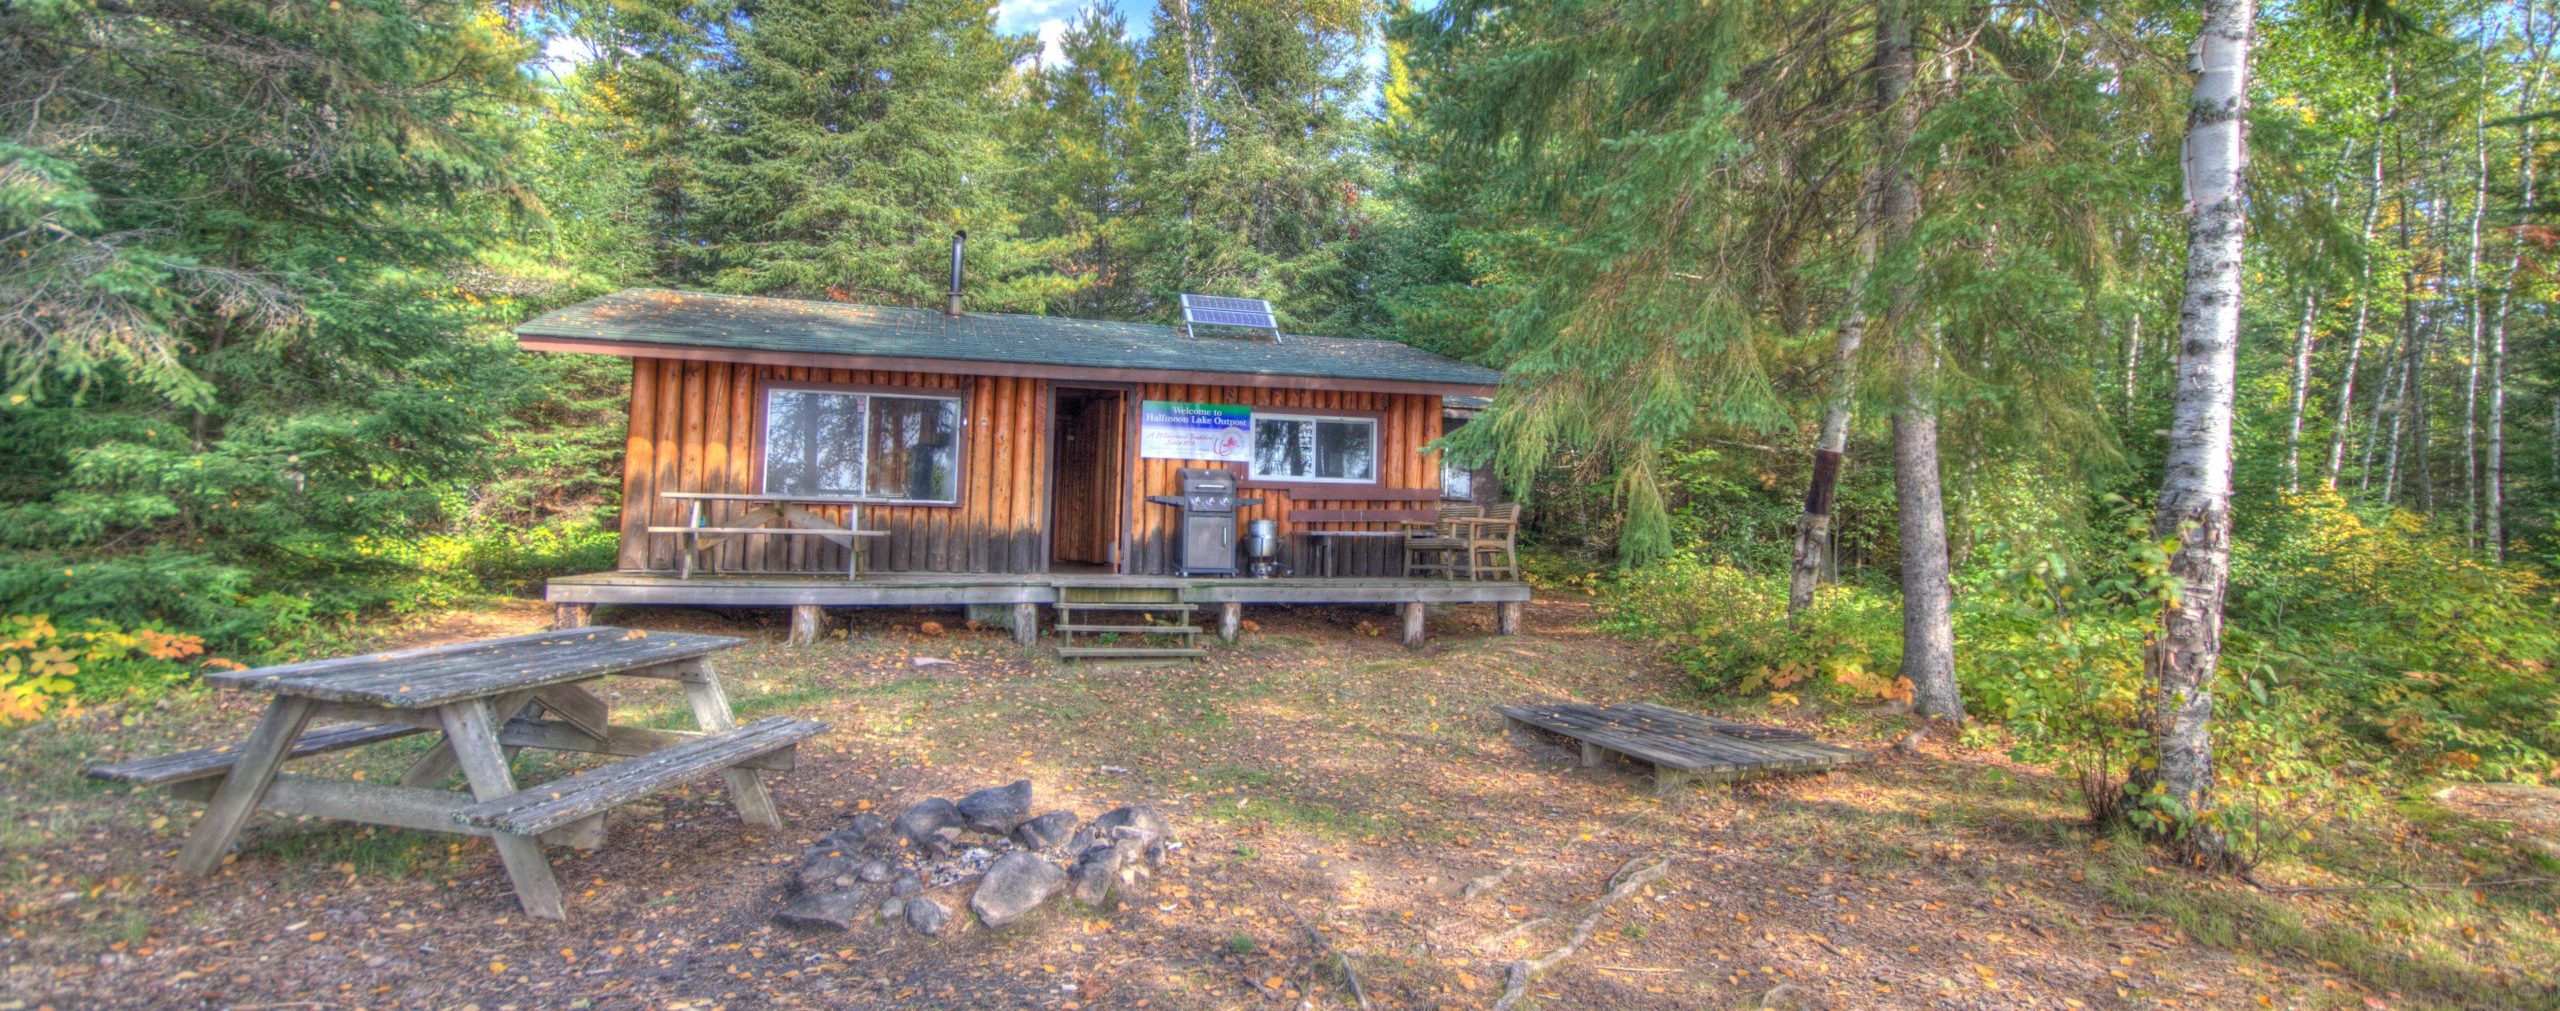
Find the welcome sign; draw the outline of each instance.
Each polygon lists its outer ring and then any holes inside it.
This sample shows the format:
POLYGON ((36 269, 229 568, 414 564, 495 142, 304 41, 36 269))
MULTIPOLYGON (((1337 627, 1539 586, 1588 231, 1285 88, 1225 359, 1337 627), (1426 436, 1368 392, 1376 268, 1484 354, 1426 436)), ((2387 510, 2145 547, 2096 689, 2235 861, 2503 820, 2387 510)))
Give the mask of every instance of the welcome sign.
POLYGON ((1246 461, 1250 450, 1250 407, 1239 405, 1146 400, 1142 402, 1139 453, 1144 458, 1191 460, 1246 461))

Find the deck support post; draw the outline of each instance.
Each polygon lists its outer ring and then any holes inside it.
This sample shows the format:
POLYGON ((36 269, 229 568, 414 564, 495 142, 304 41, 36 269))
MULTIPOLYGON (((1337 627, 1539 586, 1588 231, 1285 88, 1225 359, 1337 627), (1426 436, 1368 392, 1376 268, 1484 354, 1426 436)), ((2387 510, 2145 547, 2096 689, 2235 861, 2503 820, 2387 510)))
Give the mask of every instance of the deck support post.
POLYGON ((554 630, 588 627, 595 605, 587 603, 560 603, 555 606, 554 630))
POLYGON ((1421 649, 1425 644, 1425 634, 1426 605, 1420 601, 1410 601, 1400 605, 1402 609, 1403 622, 1402 641, 1404 646, 1409 649, 1421 649))
POLYGON ((1237 642, 1241 628, 1241 603, 1231 601, 1220 605, 1219 620, 1219 637, 1226 643, 1231 645, 1237 642))
POLYGON ((1511 636, 1520 635, 1525 606, 1523 601, 1504 601, 1497 604, 1497 630, 1500 635, 1511 636))
POLYGON ((1039 630, 1039 608, 1036 603, 1022 602, 1011 605, 1011 629, 1013 640, 1016 644, 1027 647, 1035 644, 1039 630))
POLYGON ((819 605, 792 605, 789 635, 787 641, 789 645, 807 645, 815 643, 821 636, 824 626, 823 609, 819 605))

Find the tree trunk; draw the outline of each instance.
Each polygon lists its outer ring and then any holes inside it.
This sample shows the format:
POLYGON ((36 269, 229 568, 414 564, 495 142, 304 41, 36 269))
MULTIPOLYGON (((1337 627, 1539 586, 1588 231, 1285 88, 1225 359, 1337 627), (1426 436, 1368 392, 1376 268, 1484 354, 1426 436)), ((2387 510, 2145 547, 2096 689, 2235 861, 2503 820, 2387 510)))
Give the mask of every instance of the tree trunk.
POLYGON ((2309 379, 2319 294, 2316 286, 2305 292, 2301 320, 2298 329, 2286 450, 2286 490, 2288 494, 2299 493, 2300 440, 2309 379))
MULTIPOLYGON (((1961 721, 1965 715, 1955 683, 1950 584, 1934 398, 1935 347, 1914 319, 1918 291, 1909 277, 1896 277, 1886 310, 1885 331, 1894 338, 1901 393, 1892 422, 1904 620, 1902 674, 1913 686, 1915 711, 1930 717, 1961 721)), ((1897 249, 1911 240, 1920 214, 1918 187, 1906 161, 1918 126, 1918 106, 1908 93, 1914 73, 1910 13, 1901 0, 1879 0, 1877 7, 1876 100, 1886 116, 1879 187, 1879 226, 1882 245, 1897 249)))
MULTIPOLYGON (((2463 523, 2465 543, 2476 549, 2480 545, 2477 522, 2480 502, 2478 445, 2477 440, 2479 396, 2483 363, 2485 301, 2480 290, 2480 264, 2483 220, 2488 192, 2488 153, 2484 110, 2475 110, 2475 143, 2476 165, 2474 201, 2469 223, 2469 241, 2465 286, 2469 299, 2470 348, 2466 361, 2462 439, 2465 504, 2463 523)), ((2483 93, 2487 93, 2487 75, 2483 70, 2483 93)))
POLYGON ((2123 381, 2124 417, 2130 422, 2135 407, 2137 392, 2137 380, 2142 338, 2143 318, 2141 313, 2137 312, 2132 315, 2125 353, 2125 369, 2123 381))
MULTIPOLYGON (((2483 538, 2496 560, 2506 559, 2503 508, 2506 325, 2523 255, 2523 231, 2535 202, 2536 160, 2534 153, 2535 120, 2527 119, 2520 127, 2519 165, 2521 198, 2517 234, 2512 242, 2505 284, 2501 289, 2492 321, 2490 343, 2490 394, 2483 522, 2483 538)), ((2523 13, 2523 36, 2535 70, 2517 102, 2519 114, 2533 111, 2548 68, 2547 47, 2535 29, 2533 4, 2526 4, 2523 13)), ((2560 473, 2560 400, 2555 400, 2555 473, 2560 473)))
MULTIPOLYGON (((2248 84, 2255 0, 2207 0, 2194 61, 2196 86, 2186 131, 2183 165, 2189 204, 2188 254, 2180 319, 2181 356, 2155 535, 2177 539, 2168 569, 2183 589, 2165 604, 2160 627, 2145 651, 2146 673, 2156 688, 2149 718, 2155 763, 2137 774, 2137 783, 2157 790, 2192 815, 2209 811, 2214 776, 2210 726, 2229 564, 2232 425, 2245 252, 2248 84)), ((2195 823, 2190 838, 2202 853, 2219 853, 2221 839, 2203 823, 2195 823)))
MULTIPOLYGON (((1851 418, 1855 356, 1863 340, 1867 319, 1863 300, 1877 252, 1872 194, 1875 181, 1872 177, 1864 181, 1855 217, 1859 256, 1846 293, 1847 313, 1838 328, 1831 385, 1812 461, 1812 473, 1799 525, 1789 584, 1788 615, 1793 616, 1808 607, 1824 573, 1830 534, 1831 512, 1839 470, 1844 463, 1845 442, 1851 418)), ((1878 110, 1889 115, 1889 107, 1878 110)))
POLYGON ((2359 491, 2370 491, 2374 459, 2382 432, 2385 413, 2393 408, 2394 398, 2401 392, 2400 369, 2404 357, 2394 353, 2386 362, 2386 373, 2377 391, 2374 407, 2366 435, 2360 470, 2359 491))
POLYGON ((2359 253, 2363 255, 2356 292, 2357 314, 2351 332, 2349 355, 2342 377, 2328 463, 2323 486, 2334 490, 2342 475, 2344 454, 2352 424, 2357 372, 2370 318, 2371 238, 2378 218, 2379 202, 2384 180, 2384 147, 2379 136, 2380 129, 2392 120, 2396 106, 2396 74, 2387 66, 2384 109, 2377 123, 2377 136, 2374 144, 2367 207, 2360 232, 2359 253))

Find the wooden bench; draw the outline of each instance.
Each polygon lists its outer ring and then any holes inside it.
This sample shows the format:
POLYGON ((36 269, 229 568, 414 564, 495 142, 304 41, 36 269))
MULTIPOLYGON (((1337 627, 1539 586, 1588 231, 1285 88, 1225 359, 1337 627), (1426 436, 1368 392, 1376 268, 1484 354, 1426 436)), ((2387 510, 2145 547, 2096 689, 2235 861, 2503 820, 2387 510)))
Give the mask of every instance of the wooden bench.
POLYGON ((795 747, 798 742, 827 730, 826 723, 784 717, 770 717, 733 730, 706 734, 692 740, 457 810, 455 820, 463 824, 521 836, 535 836, 677 784, 746 765, 751 760, 795 747))
MULTIPOLYGON (((165 786, 227 775, 242 755, 236 745, 175 753, 116 764, 86 766, 80 771, 89 778, 147 786, 165 786)), ((315 729, 298 736, 286 752, 286 759, 299 758, 358 747, 426 732, 424 727, 395 724, 342 723, 315 729)))
POLYGON ((1540 704, 1496 707, 1510 729, 1534 728, 1580 741, 1583 766, 1600 766, 1612 753, 1653 767, 1657 793, 1668 791, 1694 778, 1732 779, 1763 772, 1812 772, 1873 760, 1870 753, 1821 743, 1794 731, 1729 722, 1646 703, 1630 703, 1603 708, 1585 704, 1540 704))
POLYGON ((1414 528, 1429 528, 1438 521, 1438 509, 1434 507, 1417 508, 1333 508, 1293 509, 1288 516, 1290 522, 1299 527, 1303 536, 1322 545, 1323 563, 1320 574, 1327 576, 1335 575, 1334 546, 1337 539, 1394 539, 1400 542, 1412 536, 1414 528), (1314 524, 1363 524, 1395 526, 1402 529, 1344 529, 1318 528, 1314 524))
POLYGON ((678 534, 678 578, 689 578, 705 550, 750 535, 817 537, 846 547, 848 556, 846 570, 848 580, 858 578, 860 562, 859 538, 886 537, 887 531, 861 530, 861 504, 837 498, 700 492, 663 492, 659 498, 688 503, 688 516, 683 525, 645 527, 650 534, 678 534), (710 525, 706 519, 706 502, 738 503, 752 507, 726 525, 710 525), (808 506, 829 506, 845 508, 847 521, 839 526, 808 506))

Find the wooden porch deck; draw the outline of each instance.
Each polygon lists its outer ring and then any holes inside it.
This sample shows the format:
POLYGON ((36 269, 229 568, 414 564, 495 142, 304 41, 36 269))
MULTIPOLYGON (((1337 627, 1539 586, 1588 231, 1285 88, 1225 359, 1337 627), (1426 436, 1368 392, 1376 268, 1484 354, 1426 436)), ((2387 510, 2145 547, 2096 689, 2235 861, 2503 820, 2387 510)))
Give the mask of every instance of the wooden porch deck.
POLYGON ((563 626, 582 623, 596 604, 791 607, 814 623, 818 607, 1007 607, 1018 639, 1028 643, 1036 633, 1037 609, 1058 603, 1062 589, 1174 590, 1182 603, 1218 606, 1221 636, 1232 642, 1243 605, 1393 605, 1404 611, 1406 644, 1420 646, 1424 605, 1479 604, 1495 606, 1503 634, 1517 633, 1522 605, 1532 596, 1527 582, 1475 582, 1419 577, 1183 577, 1080 573, 867 573, 851 581, 838 574, 746 575, 703 574, 684 579, 661 571, 616 571, 559 577, 546 582, 546 599, 559 608, 563 626))

